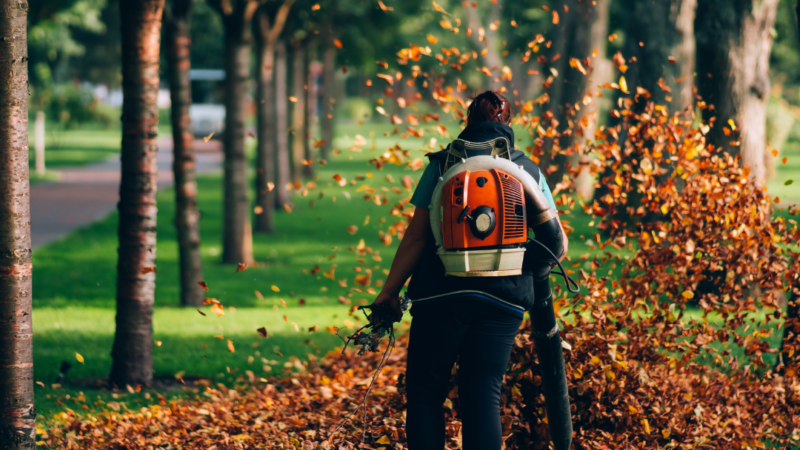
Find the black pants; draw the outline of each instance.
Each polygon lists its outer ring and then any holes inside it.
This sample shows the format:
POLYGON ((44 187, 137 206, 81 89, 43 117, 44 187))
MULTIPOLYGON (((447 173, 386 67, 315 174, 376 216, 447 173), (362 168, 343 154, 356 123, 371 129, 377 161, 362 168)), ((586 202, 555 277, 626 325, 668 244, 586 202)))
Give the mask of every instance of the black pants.
POLYGON ((412 317, 407 367, 407 433, 409 450, 443 450, 445 443, 445 428, 443 404, 448 393, 448 384, 454 363, 459 360, 458 395, 462 425, 463 450, 500 450, 502 443, 502 430, 499 411, 501 388, 515 338, 522 320, 521 316, 507 311, 502 307, 474 299, 453 297, 443 300, 436 300, 429 303, 415 304, 411 309, 412 317))

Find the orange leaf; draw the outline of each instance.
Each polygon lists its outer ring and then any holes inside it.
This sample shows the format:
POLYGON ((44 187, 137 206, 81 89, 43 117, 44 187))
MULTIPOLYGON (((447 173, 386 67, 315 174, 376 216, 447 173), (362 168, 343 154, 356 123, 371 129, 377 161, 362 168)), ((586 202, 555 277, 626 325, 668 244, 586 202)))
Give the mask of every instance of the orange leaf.
POLYGON ((198 284, 201 287, 206 291, 207 291, 210 289, 205 281, 199 281, 198 284))
POLYGON ((228 341, 227 339, 227 346, 229 351, 231 352, 235 352, 235 350, 233 342, 229 339, 228 341))
POLYGON ((334 44, 337 48, 341 49, 343 46, 340 40, 336 39, 334 40, 334 44))
POLYGON ((224 314, 222 305, 218 303, 215 303, 211 305, 210 309, 212 313, 219 317, 223 316, 224 314))

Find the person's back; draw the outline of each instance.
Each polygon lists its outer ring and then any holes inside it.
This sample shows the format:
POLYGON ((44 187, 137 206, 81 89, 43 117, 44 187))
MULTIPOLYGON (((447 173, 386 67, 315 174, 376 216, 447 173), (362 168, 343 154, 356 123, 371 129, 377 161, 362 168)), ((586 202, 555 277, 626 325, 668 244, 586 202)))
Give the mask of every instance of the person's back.
MULTIPOLYGON (((552 305, 548 275, 554 260, 536 251, 526 250, 524 265, 509 271, 487 271, 476 276, 467 269, 460 272, 447 271, 437 248, 431 216, 430 205, 442 203, 433 197, 446 181, 443 176, 454 160, 449 149, 429 155, 430 161, 410 201, 417 208, 401 243, 384 286, 374 304, 388 303, 400 316, 398 294, 411 275, 407 294, 412 303, 406 386, 408 408, 406 425, 409 450, 442 450, 445 443, 443 403, 447 396, 451 370, 455 361, 459 362, 459 397, 464 449, 500 450, 502 442, 499 406, 503 377, 518 330, 526 310, 530 310, 540 359, 551 362, 552 370, 542 374, 543 382, 553 385, 554 396, 548 395, 548 414, 557 449, 568 448, 571 440, 571 425, 560 341, 552 305)), ((468 108, 467 125, 458 137, 459 141, 469 143, 466 157, 487 156, 492 150, 481 144, 503 138, 509 145, 508 159, 525 171, 518 176, 534 180, 527 184, 542 190, 534 193, 546 209, 555 212, 555 206, 544 176, 536 164, 521 152, 514 149, 514 133, 509 125, 513 113, 510 104, 500 95, 488 90, 474 99, 468 108)), ((566 253, 566 238, 555 213, 550 213, 550 233, 559 245, 552 245, 558 259, 566 253)), ((469 208, 464 207, 464 215, 469 215, 469 208)))

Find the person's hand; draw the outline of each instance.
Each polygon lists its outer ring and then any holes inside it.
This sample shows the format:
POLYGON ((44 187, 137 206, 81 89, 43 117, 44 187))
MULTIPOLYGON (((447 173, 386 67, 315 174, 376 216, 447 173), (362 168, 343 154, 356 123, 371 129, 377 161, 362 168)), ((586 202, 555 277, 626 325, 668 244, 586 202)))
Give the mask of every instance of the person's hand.
MULTIPOLYGON (((373 303, 365 307, 370 308, 374 312, 377 305, 387 305, 393 316, 392 318, 393 322, 399 322, 402 318, 403 313, 401 308, 399 295, 388 295, 385 291, 381 291, 373 303)), ((371 316, 375 318, 375 315, 371 316)))

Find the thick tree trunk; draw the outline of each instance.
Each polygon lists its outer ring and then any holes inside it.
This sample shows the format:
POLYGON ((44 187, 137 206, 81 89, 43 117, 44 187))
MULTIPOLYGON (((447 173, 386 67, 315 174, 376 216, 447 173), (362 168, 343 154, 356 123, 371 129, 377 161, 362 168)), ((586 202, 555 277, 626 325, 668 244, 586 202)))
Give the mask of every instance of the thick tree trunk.
POLYGON ((276 47, 275 80, 276 120, 277 165, 276 182, 276 207, 281 209, 289 203, 289 195, 286 185, 290 182, 291 176, 288 135, 287 72, 287 51, 284 41, 279 41, 276 47))
MULTIPOLYGON (((650 3, 643 3, 636 0, 624 0, 626 40, 622 54, 628 67, 625 74, 614 68, 614 81, 624 75, 629 93, 617 92, 613 108, 618 109, 616 105, 619 98, 627 98, 637 101, 632 108, 637 111, 643 111, 649 101, 670 106, 671 112, 680 112, 693 105, 694 40, 694 19, 697 0, 660 0, 650 3), (644 89, 651 95, 637 95, 637 86, 644 89), (671 63, 669 57, 674 57, 677 62, 671 63), (681 79, 681 83, 676 83, 676 79, 681 79), (666 92, 661 86, 667 86, 666 92)), ((607 180, 615 174, 610 166, 600 177, 599 188, 594 191, 594 199, 599 201, 608 193, 607 180)), ((627 138, 627 129, 624 125, 619 134, 621 145, 627 138)), ((619 124, 619 120, 612 118, 609 122, 615 126, 619 124)))
POLYGON ((176 211, 175 224, 178 238, 181 287, 181 306, 201 306, 205 297, 203 289, 198 284, 202 279, 200 247, 199 216, 196 194, 195 156, 193 146, 193 135, 189 113, 191 102, 191 85, 189 76, 191 39, 190 35, 189 20, 192 0, 175 0, 170 8, 165 9, 165 36, 171 101, 171 116, 174 160, 173 167, 175 186, 176 211))
POLYGON ((763 185, 765 177, 764 155, 766 146, 766 107, 770 89, 768 66, 772 40, 770 33, 775 21, 778 0, 704 0, 697 5, 697 56, 698 89, 702 99, 715 108, 704 110, 704 118, 717 117, 708 139, 711 143, 733 154, 740 154, 744 164, 750 167, 750 180, 759 185, 763 185), (723 127, 730 127, 728 122, 731 118, 740 132, 726 136, 723 127), (741 145, 733 145, 738 141, 741 145))
POLYGON ((163 0, 124 0, 120 3, 122 48, 122 79, 123 93, 120 200, 118 204, 119 216, 119 234, 116 331, 112 351, 112 365, 110 381, 118 386, 147 384, 152 381, 152 318, 155 287, 156 235, 157 150, 159 67, 160 35, 163 0))
POLYGON ((5 37, 0 49, 0 71, 8 76, 0 88, 0 333, 3 344, 0 348, 0 448, 12 450, 35 449, 35 421, 32 342, 32 283, 28 142, 28 102, 27 21, 28 3, 7 3, 0 11, 0 34, 5 37))
POLYGON ((306 89, 306 73, 305 46, 299 43, 293 47, 293 68, 292 72, 293 84, 293 93, 296 100, 293 104, 292 141, 292 181, 296 183, 301 182, 304 173, 303 166, 303 162, 306 150, 305 137, 305 119, 306 109, 305 105, 306 89))
POLYGON ((333 115, 335 103, 335 77, 336 69, 335 65, 336 49, 332 31, 329 31, 325 43, 323 59, 323 101, 320 109, 321 115, 322 138, 324 142, 321 148, 321 158, 326 161, 333 147, 334 123, 333 115))
POLYGON ((226 26, 226 50, 225 59, 226 69, 225 92, 225 103, 226 111, 224 141, 225 152, 224 175, 224 192, 223 247, 222 262, 227 264, 252 263, 252 255, 247 193, 246 156, 244 146, 246 102, 246 88, 249 72, 250 39, 242 36, 242 31, 232 26, 226 26))
POLYGON ((275 204, 274 191, 276 176, 276 156, 275 152, 276 132, 273 69, 275 61, 275 45, 260 37, 258 42, 257 97, 257 162, 256 185, 256 205, 261 210, 256 212, 255 231, 270 233, 274 232, 274 208, 275 204))

